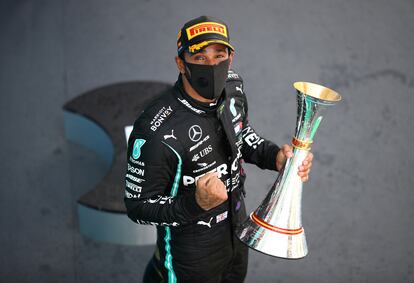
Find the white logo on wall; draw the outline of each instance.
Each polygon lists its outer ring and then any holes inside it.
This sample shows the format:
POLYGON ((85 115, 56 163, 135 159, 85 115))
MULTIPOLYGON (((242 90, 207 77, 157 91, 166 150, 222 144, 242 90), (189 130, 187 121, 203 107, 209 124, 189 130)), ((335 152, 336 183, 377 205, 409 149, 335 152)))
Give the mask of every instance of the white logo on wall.
POLYGON ((189 130, 188 135, 189 133, 189 137, 193 142, 197 142, 201 139, 202 135, 202 131, 201 127, 197 125, 193 125, 189 130))

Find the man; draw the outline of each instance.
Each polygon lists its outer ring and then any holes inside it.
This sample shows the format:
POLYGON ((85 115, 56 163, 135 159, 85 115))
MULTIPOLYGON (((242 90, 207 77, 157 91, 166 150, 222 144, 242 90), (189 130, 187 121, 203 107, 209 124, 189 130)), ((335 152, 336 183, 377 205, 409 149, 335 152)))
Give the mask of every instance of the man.
MULTIPOLYGON (((144 277, 145 282, 243 282, 247 269, 247 248, 234 235, 235 228, 246 218, 243 187, 245 176, 242 166, 242 161, 255 164, 263 169, 280 170, 287 158, 293 155, 291 146, 285 145, 281 148, 259 136, 250 125, 247 116, 247 103, 243 88, 243 82, 239 75, 230 69, 234 54, 234 47, 230 44, 227 26, 221 21, 210 17, 202 16, 186 23, 179 33, 177 41, 178 55, 175 59, 180 74, 175 86, 150 103, 136 121, 128 145, 128 167, 126 177, 125 202, 129 218, 141 224, 157 224, 157 242, 155 254, 148 265, 144 277)), ((298 170, 303 181, 307 181, 312 159, 310 153, 298 170)))

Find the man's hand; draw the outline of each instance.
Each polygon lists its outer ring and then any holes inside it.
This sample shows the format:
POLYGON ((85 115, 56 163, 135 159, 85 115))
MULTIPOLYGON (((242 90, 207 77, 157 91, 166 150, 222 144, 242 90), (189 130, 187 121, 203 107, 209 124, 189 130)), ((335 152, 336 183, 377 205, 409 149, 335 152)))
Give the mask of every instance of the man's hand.
MULTIPOLYGON (((293 150, 291 146, 287 144, 284 144, 277 154, 276 159, 276 164, 277 170, 281 170, 287 159, 293 157, 293 150)), ((308 154, 302 163, 302 164, 298 169, 298 174, 301 178, 302 181, 305 182, 309 180, 309 176, 310 170, 312 165, 313 155, 310 151, 308 154)))
POLYGON ((224 184, 218 177, 218 173, 216 172, 214 173, 209 173, 200 178, 197 182, 196 186, 196 190, 195 197, 197 202, 200 207, 207 211, 217 206, 226 201, 228 197, 226 188, 224 184))

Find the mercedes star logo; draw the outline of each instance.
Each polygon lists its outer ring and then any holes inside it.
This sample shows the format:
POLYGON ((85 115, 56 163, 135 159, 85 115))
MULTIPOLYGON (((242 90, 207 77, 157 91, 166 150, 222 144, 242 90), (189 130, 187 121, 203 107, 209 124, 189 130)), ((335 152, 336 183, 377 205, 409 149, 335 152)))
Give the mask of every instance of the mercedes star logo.
POLYGON ((193 142, 197 142, 201 139, 202 135, 202 131, 201 127, 197 125, 193 125, 189 130, 189 137, 193 142))

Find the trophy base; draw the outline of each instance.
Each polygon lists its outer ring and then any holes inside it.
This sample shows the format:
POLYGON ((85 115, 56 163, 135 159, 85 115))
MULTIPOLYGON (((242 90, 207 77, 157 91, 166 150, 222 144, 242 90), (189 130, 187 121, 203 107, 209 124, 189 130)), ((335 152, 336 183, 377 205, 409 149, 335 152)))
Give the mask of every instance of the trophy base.
POLYGON ((263 225, 258 224, 253 213, 252 213, 248 219, 237 229, 236 234, 241 241, 248 246, 253 249, 268 255, 288 259, 299 259, 305 257, 308 253, 308 252, 304 228, 296 229, 294 233, 289 233, 287 229, 278 228, 282 231, 275 231, 275 229, 267 228, 263 225))

